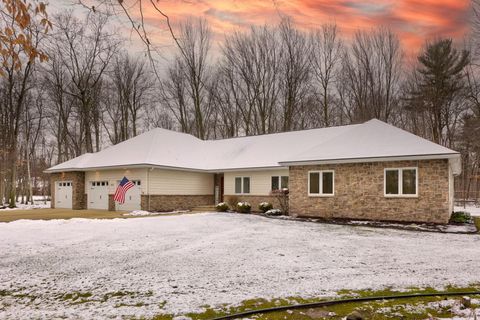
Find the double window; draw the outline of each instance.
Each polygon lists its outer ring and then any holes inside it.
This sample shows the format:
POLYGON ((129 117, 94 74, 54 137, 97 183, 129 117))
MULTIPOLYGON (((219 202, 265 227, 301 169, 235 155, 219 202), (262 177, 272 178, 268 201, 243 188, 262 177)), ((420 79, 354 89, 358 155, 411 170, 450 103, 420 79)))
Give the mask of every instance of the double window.
POLYGON ((387 168, 384 172, 384 192, 385 196, 397 196, 414 197, 418 195, 418 168, 387 168))
POLYGON ((309 177, 308 181, 309 195, 312 196, 334 196, 334 170, 324 170, 322 171, 309 171, 309 177))
POLYGON ((235 177, 235 193, 238 194, 249 194, 250 192, 250 177, 235 177))
POLYGON ((272 176, 271 179, 271 191, 283 189, 288 189, 288 181, 289 177, 287 176, 272 176))

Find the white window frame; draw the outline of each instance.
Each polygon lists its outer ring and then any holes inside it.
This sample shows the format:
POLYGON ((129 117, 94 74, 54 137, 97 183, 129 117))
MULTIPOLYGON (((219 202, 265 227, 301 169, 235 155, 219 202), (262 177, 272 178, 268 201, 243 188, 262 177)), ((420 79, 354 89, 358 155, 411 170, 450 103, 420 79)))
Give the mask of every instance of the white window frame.
POLYGON ((95 181, 90 181, 90 187, 101 187, 99 186, 108 187, 109 185, 109 181, 107 180, 93 180, 95 181), (103 183, 105 183, 104 185, 100 185, 103 183))
POLYGON ((419 179, 418 172, 418 167, 395 167, 393 168, 384 168, 384 197, 389 198, 418 198, 418 183, 419 179), (403 194, 403 170, 415 170, 415 179, 416 177, 415 185, 415 189, 416 193, 414 194, 403 194), (397 194, 387 194, 386 191, 386 172, 389 171, 397 171, 398 173, 398 189, 399 193, 397 194))
MULTIPOLYGON (((282 188, 282 177, 286 177, 289 181, 289 176, 287 175, 283 175, 279 176, 275 175, 276 176, 271 176, 270 182, 271 186, 271 191, 282 190, 286 188, 282 188), (272 186, 272 178, 278 178, 279 189, 273 189, 272 186)), ((288 180, 286 189, 288 189, 288 186, 289 182, 288 180)))
POLYGON ((308 171, 308 196, 311 197, 334 197, 335 195, 335 171, 333 170, 315 170, 311 171, 308 171), (323 173, 332 173, 332 193, 323 193, 323 173), (310 177, 311 173, 318 173, 319 175, 319 193, 310 193, 310 177))
POLYGON ((250 176, 237 176, 235 177, 234 178, 234 194, 239 195, 247 195, 251 194, 252 182, 252 180, 250 176), (249 192, 247 193, 244 192, 244 179, 247 178, 249 179, 249 192), (236 179, 239 178, 241 179, 241 183, 240 186, 241 192, 239 193, 236 192, 236 179))

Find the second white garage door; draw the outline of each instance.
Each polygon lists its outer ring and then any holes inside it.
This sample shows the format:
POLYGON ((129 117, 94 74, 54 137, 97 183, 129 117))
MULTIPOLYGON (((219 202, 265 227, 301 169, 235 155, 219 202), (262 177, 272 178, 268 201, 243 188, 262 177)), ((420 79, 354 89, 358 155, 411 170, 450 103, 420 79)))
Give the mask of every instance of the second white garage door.
POLYGON ((108 210, 108 181, 90 181, 89 184, 88 194, 87 198, 88 202, 88 209, 95 209, 108 210))
MULTIPOLYGON (((125 197, 125 202, 126 203, 122 204, 116 202, 115 204, 117 212, 118 211, 129 211, 140 210, 141 208, 141 181, 139 180, 131 180, 131 182, 135 185, 126 192, 125 197)), ((118 180, 117 184, 120 182, 118 180)))

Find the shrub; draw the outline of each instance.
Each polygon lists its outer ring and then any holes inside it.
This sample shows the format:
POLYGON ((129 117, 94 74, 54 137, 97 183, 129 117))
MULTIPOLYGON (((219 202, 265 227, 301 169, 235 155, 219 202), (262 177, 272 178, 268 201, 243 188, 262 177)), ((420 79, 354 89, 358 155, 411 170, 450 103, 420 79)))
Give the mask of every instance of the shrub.
POLYGON ((270 210, 273 209, 273 205, 271 203, 265 202, 261 202, 259 205, 259 210, 263 212, 264 213, 265 213, 270 210))
POLYGON ((277 216, 282 215, 282 211, 279 209, 271 209, 265 212, 266 215, 274 216, 277 216))
POLYGON ((288 215, 289 209, 289 189, 286 188, 279 190, 272 190, 271 195, 275 197, 278 201, 280 208, 280 209, 284 214, 288 215))
POLYGON ((455 223, 471 223, 471 217, 470 213, 462 211, 456 211, 458 212, 453 212, 450 218, 450 222, 455 223))
POLYGON ((250 213, 251 209, 251 205, 247 202, 238 202, 236 207, 237 211, 237 212, 244 213, 250 213))
POLYGON ((221 202, 216 205, 216 210, 219 212, 226 212, 229 208, 228 204, 224 202, 221 202))
POLYGON ((231 208, 236 208, 237 203, 239 202, 239 198, 237 196, 233 195, 232 196, 228 196, 226 202, 229 206, 231 208))

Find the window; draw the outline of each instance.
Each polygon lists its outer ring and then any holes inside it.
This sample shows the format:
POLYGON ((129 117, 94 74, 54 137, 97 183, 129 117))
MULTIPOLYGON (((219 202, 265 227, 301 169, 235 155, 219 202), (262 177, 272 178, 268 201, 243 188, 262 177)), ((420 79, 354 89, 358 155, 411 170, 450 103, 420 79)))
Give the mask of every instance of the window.
POLYGON ((334 171, 330 170, 325 170, 323 171, 313 171, 309 172, 308 186, 309 190, 309 196, 334 196, 334 171))
POLYGON ((385 196, 403 196, 407 197, 410 196, 414 197, 418 195, 417 191, 418 187, 417 168, 389 168, 385 169, 384 178, 384 186, 385 184, 384 192, 385 196))
POLYGON ((235 193, 238 194, 249 194, 250 192, 250 177, 235 177, 235 193))
POLYGON ((98 186, 108 186, 108 181, 92 181, 91 184, 93 187, 98 186))
POLYGON ((271 179, 271 190, 288 189, 288 176, 272 176, 271 179))

